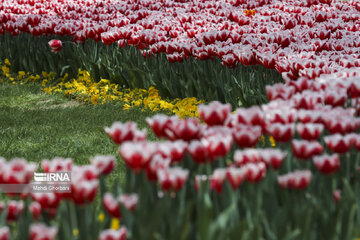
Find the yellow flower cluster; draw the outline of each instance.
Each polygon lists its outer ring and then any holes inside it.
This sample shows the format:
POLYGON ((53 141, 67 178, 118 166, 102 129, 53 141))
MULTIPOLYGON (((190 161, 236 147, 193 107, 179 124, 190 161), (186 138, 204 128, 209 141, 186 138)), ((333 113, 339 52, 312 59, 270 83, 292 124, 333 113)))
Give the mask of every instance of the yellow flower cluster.
POLYGON ((163 99, 159 95, 158 90, 151 86, 148 90, 144 89, 121 89, 118 84, 110 83, 110 81, 106 79, 102 79, 98 82, 95 82, 87 71, 79 69, 77 78, 69 79, 66 73, 64 77, 60 78, 60 82, 55 85, 52 84, 55 82, 55 74, 51 72, 50 73, 42 72, 42 76, 36 75, 32 75, 23 71, 19 71, 16 77, 10 74, 10 69, 11 63, 6 59, 3 65, 0 61, 1 74, 8 79, 14 84, 18 83, 22 84, 25 82, 34 82, 41 81, 43 92, 50 94, 54 93, 58 93, 76 98, 77 100, 95 105, 100 104, 104 104, 108 102, 117 101, 123 103, 123 109, 127 110, 131 108, 139 108, 143 110, 158 111, 168 111, 177 115, 182 118, 187 117, 198 117, 197 109, 197 105, 205 102, 193 98, 175 99, 170 101, 163 99))

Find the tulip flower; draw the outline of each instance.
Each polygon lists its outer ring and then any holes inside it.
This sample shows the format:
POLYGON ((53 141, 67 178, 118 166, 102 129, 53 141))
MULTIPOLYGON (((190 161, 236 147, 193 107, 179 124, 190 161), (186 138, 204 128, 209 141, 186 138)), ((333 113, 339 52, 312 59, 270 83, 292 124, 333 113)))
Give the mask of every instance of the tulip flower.
POLYGON ((322 124, 315 124, 311 123, 307 124, 298 123, 296 126, 297 133, 304 139, 309 141, 318 139, 323 131, 324 127, 322 124))
POLYGON ((121 227, 121 228, 117 230, 111 229, 103 230, 100 234, 98 240, 126 240, 127 232, 126 228, 125 227, 121 227))
POLYGON ((210 126, 217 125, 222 125, 231 112, 231 105, 229 104, 222 104, 218 101, 214 101, 207 105, 202 104, 198 106, 198 111, 201 118, 206 124, 210 126))
POLYGON ((53 158, 50 162, 50 160, 42 160, 41 163, 42 168, 46 173, 63 172, 70 172, 72 169, 73 160, 69 158, 63 159, 65 158, 61 158, 55 157, 57 158, 53 158))
POLYGON ((59 204, 61 199, 53 192, 37 192, 35 193, 31 193, 31 196, 33 200, 39 203, 42 209, 55 209, 57 208, 59 204))
POLYGON ((53 39, 52 41, 51 39, 48 43, 50 47, 52 50, 52 52, 57 53, 61 50, 62 46, 62 44, 61 40, 53 39))
POLYGON ((251 126, 238 124, 234 129, 233 127, 232 135, 234 140, 238 146, 246 148, 247 147, 251 147, 255 145, 258 141, 262 135, 262 131, 261 127, 257 126, 251 126))
POLYGON ((299 170, 286 174, 278 176, 278 181, 279 185, 283 188, 294 189, 300 189, 298 190, 304 189, 309 186, 312 176, 311 172, 308 170, 299 170))
POLYGON ((34 219, 34 220, 38 220, 41 214, 42 210, 42 209, 41 205, 37 202, 32 202, 29 206, 29 210, 31 213, 34 219))
POLYGON ((136 206, 138 202, 138 195, 134 193, 135 194, 123 194, 118 197, 118 201, 126 208, 130 211, 134 211, 136 206))
POLYGON ((157 147, 157 152, 166 158, 170 158, 172 163, 180 162, 185 156, 188 143, 182 140, 179 140, 175 141, 167 141, 159 143, 157 147))
POLYGON ((0 228, 0 240, 10 240, 10 231, 9 227, 5 226, 1 227, 0 228))
POLYGON ((235 113, 231 114, 225 122, 225 125, 230 127, 234 127, 238 125, 238 124, 253 125, 263 126, 265 122, 265 116, 263 112, 258 106, 256 106, 246 109, 242 108, 238 108, 235 112, 235 113))
POLYGON ((6 207, 7 211, 6 220, 9 222, 17 221, 21 215, 24 209, 24 203, 21 201, 10 200, 5 204, 2 202, 0 202, 0 214, 6 207))
POLYGON ((172 167, 174 168, 160 169, 157 173, 157 178, 163 191, 168 191, 170 190, 179 191, 182 187, 186 181, 189 175, 189 170, 183 169, 179 167, 172 167))
POLYGON ((93 158, 90 159, 90 161, 91 165, 95 166, 101 174, 106 175, 110 174, 113 170, 115 167, 116 159, 115 157, 110 155, 106 156, 105 156, 98 155, 93 158))
POLYGON ((323 148, 321 144, 320 143, 316 141, 297 140, 293 139, 291 143, 294 156, 300 159, 304 160, 312 158, 313 156, 321 154, 323 152, 323 148))
POLYGON ((167 136, 165 132, 165 131, 172 122, 177 120, 179 118, 175 117, 169 117, 165 115, 161 114, 157 114, 151 118, 146 118, 146 120, 147 124, 151 127, 157 137, 165 137, 167 136))
POLYGON ((349 139, 343 135, 337 134, 333 135, 332 135, 324 137, 325 144, 326 144, 329 149, 333 152, 338 153, 344 153, 350 150, 351 146, 351 143, 349 139))
POLYGON ((58 228, 54 226, 53 227, 49 227, 42 223, 37 223, 39 224, 31 224, 30 227, 29 232, 29 236, 30 240, 55 240, 56 237, 58 232, 58 228))
POLYGON ((107 193, 104 194, 102 201, 104 207, 107 213, 111 216, 115 218, 120 218, 121 216, 120 208, 119 205, 118 201, 114 198, 112 194, 107 192, 107 193))
POLYGON ((240 168, 230 167, 227 169, 226 176, 232 188, 235 190, 240 186, 243 180, 245 180, 247 172, 246 171, 244 168, 240 168))
POLYGON ((189 153, 192 159, 197 163, 206 163, 206 162, 211 160, 210 158, 210 154, 207 147, 203 141, 196 140, 192 140, 188 146, 187 150, 189 153))
POLYGON ((215 190, 216 192, 220 194, 222 191, 222 187, 225 180, 226 179, 227 169, 223 168, 215 169, 213 173, 210 177, 210 188, 215 190))
POLYGON ((111 127, 105 127, 104 129, 105 131, 115 143, 120 145, 121 144, 127 141, 144 141, 146 138, 146 129, 145 129, 141 131, 137 129, 137 124, 133 122, 122 123, 120 122, 114 122, 111 127))
POLYGON ((0 170, 0 183, 7 184, 28 184, 32 180, 34 171, 36 170, 36 164, 34 163, 28 163, 25 159, 15 158, 11 160, 11 161, 2 163, 2 167, 0 170))
POLYGON ((145 168, 147 164, 151 159, 151 158, 155 152, 155 145, 151 143, 147 142, 134 143, 126 142, 119 149, 119 153, 125 162, 130 168, 136 172, 137 172, 141 169, 145 168))
POLYGON ((266 131, 278 142, 286 142, 290 140, 294 135, 294 124, 286 124, 274 123, 267 126, 266 127, 266 131))
POLYGON ((339 155, 337 154, 330 155, 324 154, 325 155, 318 156, 313 158, 314 163, 317 169, 321 172, 325 174, 330 174, 335 172, 340 168, 340 164, 339 155))

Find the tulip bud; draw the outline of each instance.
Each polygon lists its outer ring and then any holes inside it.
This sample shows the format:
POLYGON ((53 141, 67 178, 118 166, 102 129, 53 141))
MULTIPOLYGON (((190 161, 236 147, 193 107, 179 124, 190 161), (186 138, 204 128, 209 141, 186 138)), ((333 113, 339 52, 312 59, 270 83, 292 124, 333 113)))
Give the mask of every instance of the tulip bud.
POLYGON ((59 40, 53 39, 55 40, 50 40, 48 43, 52 50, 52 52, 57 53, 61 50, 62 46, 62 44, 61 40, 59 40))

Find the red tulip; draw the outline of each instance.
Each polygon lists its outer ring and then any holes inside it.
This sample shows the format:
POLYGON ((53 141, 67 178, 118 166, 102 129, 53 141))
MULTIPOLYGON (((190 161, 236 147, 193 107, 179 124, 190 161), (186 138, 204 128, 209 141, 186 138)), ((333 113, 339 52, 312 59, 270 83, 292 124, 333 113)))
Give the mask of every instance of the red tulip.
POLYGON ((146 169, 147 177, 150 181, 157 181, 157 171, 161 169, 166 169, 169 167, 171 163, 171 159, 163 156, 164 155, 159 154, 155 154, 151 159, 146 169))
POLYGON ((291 146, 292 144, 292 149, 294 156, 298 158, 298 159, 305 160, 312 158, 313 156, 321 154, 323 151, 324 150, 320 143, 316 141, 296 140, 292 140, 291 146))
POLYGON ((2 167, 0 170, 0 183, 7 184, 28 184, 32 180, 34 171, 36 170, 36 164, 34 163, 30 163, 26 162, 26 160, 18 158, 15 158, 11 160, 12 161, 2 163, 2 167))
POLYGON ((263 126, 265 122, 265 116, 263 112, 257 105, 253 107, 247 109, 243 108, 238 108, 235 113, 231 114, 227 119, 225 122, 225 125, 230 127, 234 127, 238 125, 239 124, 252 125, 256 125, 263 126))
POLYGON ((1 227, 0 228, 0 240, 10 240, 10 231, 9 227, 5 226, 1 227))
POLYGON ((247 149, 243 150, 236 150, 234 154, 234 159, 235 163, 239 166, 242 166, 249 163, 256 163, 261 161, 261 150, 259 149, 247 149))
POLYGON ((50 40, 48 43, 52 50, 52 52, 57 53, 61 50, 62 46, 62 44, 61 40, 59 40, 53 39, 55 40, 50 40))
POLYGON ((232 146, 233 140, 231 135, 223 136, 219 134, 201 139, 201 140, 206 148, 207 148, 207 152, 211 160, 217 159, 217 158, 226 156, 227 154, 230 150, 232 146))
POLYGON ((192 158, 196 163, 206 163, 206 162, 211 160, 209 154, 207 146, 204 143, 204 142, 197 140, 192 140, 188 146, 187 150, 192 158))
POLYGON ((165 132, 165 131, 172 122, 177 120, 179 118, 175 117, 169 117, 165 115, 159 114, 158 114, 150 118, 146 118, 146 120, 147 124, 151 127, 157 137, 165 137, 167 136, 165 132))
POLYGON ((103 230, 100 234, 98 240, 126 240, 127 238, 127 231, 125 227, 122 227, 118 230, 111 229, 103 230))
POLYGON ((93 158, 90 159, 90 163, 97 168, 100 173, 100 174, 107 175, 111 173, 115 167, 116 159, 115 157, 110 155, 106 156, 102 156, 98 155, 93 158))
POLYGON ((287 86, 283 84, 278 83, 271 86, 267 85, 266 88, 267 96, 270 102, 271 101, 279 98, 285 100, 290 99, 295 92, 295 88, 292 86, 287 86))
POLYGON ((222 104, 218 101, 214 101, 207 105, 202 104, 198 106, 198 111, 201 118, 205 123, 210 126, 215 125, 222 125, 231 112, 231 105, 229 104, 222 104))
POLYGON ((216 192, 220 194, 222 191, 222 187, 224 182, 226 178, 226 175, 227 169, 223 168, 225 169, 215 169, 213 173, 210 177, 210 188, 215 190, 216 192))
POLYGON ((270 166, 270 165, 275 169, 279 169, 281 166, 288 153, 277 149, 267 148, 269 149, 261 149, 260 154, 260 160, 266 164, 266 166, 270 166))
POLYGON ((70 172, 72 168, 73 160, 69 158, 65 159, 61 158, 53 158, 51 161, 47 160, 42 160, 41 162, 42 168, 46 173, 63 172, 70 172))
POLYGON ((108 192, 104 194, 102 201, 104 207, 107 213, 111 216, 115 218, 120 218, 121 216, 120 208, 119 206, 119 202, 115 199, 111 193, 108 192))
POLYGON ((181 168, 179 167, 172 167, 174 168, 160 169, 157 173, 157 177, 163 191, 167 191, 172 190, 176 191, 180 190, 186 181, 188 177, 189 173, 189 171, 181 168))
POLYGON ((360 119, 348 116, 341 116, 331 115, 333 116, 328 116, 326 117, 328 118, 324 119, 326 128, 330 133, 339 133, 344 134, 354 132, 359 128, 360 124, 360 119))
POLYGON ((121 144, 127 141, 144 141, 146 138, 146 129, 145 129, 141 131, 137 129, 137 124, 133 122, 122 123, 120 122, 114 122, 111 127, 105 127, 104 129, 105 131, 116 144, 121 144))
POLYGON ((299 123, 296 125, 296 129, 298 133, 301 137, 302 138, 309 141, 318 139, 323 131, 324 127, 322 124, 317 124, 311 123, 305 124, 299 123))
POLYGON ((157 152, 166 158, 170 158, 172 163, 180 162, 185 156, 188 143, 184 141, 180 140, 177 140, 177 141, 170 142, 172 141, 167 141, 159 143, 157 147, 157 152))
POLYGON ((290 140, 294 135, 294 124, 286 124, 274 123, 267 126, 266 127, 266 131, 278 142, 286 142, 290 140))
POLYGON ((136 194, 123 194, 118 197, 118 201, 127 209, 130 211, 134 211, 136 206, 138 202, 138 195, 136 194))
POLYGON ((234 190, 238 188, 241 184, 243 180, 245 180, 247 172, 246 171, 244 168, 239 168, 232 167, 228 168, 226 172, 226 176, 231 186, 234 190))
MULTIPOLYGON (((37 202, 32 202, 29 207, 29 211, 30 211, 34 219, 34 220, 38 220, 41 214, 42 210, 42 209, 41 205, 37 202)), ((1 236, 0 239, 1 240, 1 236)))
POLYGON ((195 139, 199 139, 201 131, 201 126, 197 118, 187 118, 187 119, 179 120, 175 120, 170 123, 165 131, 166 134, 168 138, 172 140, 176 140, 180 139, 185 141, 189 141, 195 139))
POLYGON ((119 149, 119 153, 125 162, 130 168, 136 172, 146 167, 146 166, 151 159, 151 158, 155 151, 155 145, 151 143, 147 142, 136 143, 130 142, 125 142, 119 149))
POLYGON ((336 135, 332 135, 324 137, 325 144, 326 144, 329 149, 333 152, 338 153, 344 153, 350 150, 351 146, 351 142, 350 142, 349 138, 339 134, 334 134, 336 135))
POLYGON ((17 221, 21 215, 24 209, 24 203, 21 201, 9 200, 6 205, 2 202, 0 202, 0 214, 6 207, 7 211, 6 220, 10 222, 17 221))
POLYGON ((309 186, 312 176, 311 172, 308 170, 298 170, 284 175, 278 176, 278 181, 279 185, 283 188, 294 189, 300 189, 298 190, 304 189, 309 186))
POLYGON ((237 126, 233 128, 232 135, 234 140, 238 146, 243 147, 253 147, 257 143, 260 138, 262 134, 262 130, 260 126, 251 126, 239 124, 237 126))
POLYGON ((39 224, 31 224, 30 227, 29 232, 30 240, 55 240, 56 237, 58 232, 58 228, 54 226, 53 227, 49 227, 42 223, 37 223, 39 224))
POLYGON ((241 167, 245 172, 245 177, 247 181, 255 183, 258 182, 264 178, 266 174, 266 167, 265 163, 261 162, 256 162, 258 163, 248 163, 241 167))
POLYGON ((60 198, 53 192, 38 192, 36 193, 31 193, 31 195, 32 199, 40 204, 42 209, 53 209, 58 207, 60 202, 60 198))
POLYGON ((330 174, 336 172, 340 167, 340 162, 338 154, 329 155, 325 154, 320 156, 314 157, 314 159, 313 160, 316 167, 319 171, 325 174, 330 174))

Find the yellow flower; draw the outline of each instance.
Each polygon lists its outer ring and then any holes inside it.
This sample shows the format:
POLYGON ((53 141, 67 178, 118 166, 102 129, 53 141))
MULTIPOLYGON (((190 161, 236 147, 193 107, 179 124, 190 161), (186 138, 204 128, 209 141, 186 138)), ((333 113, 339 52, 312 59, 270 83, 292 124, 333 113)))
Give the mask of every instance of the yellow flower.
POLYGON ((120 223, 119 219, 116 218, 112 218, 111 223, 111 227, 109 228, 116 230, 118 230, 120 227, 120 223))
POLYGON ((4 62, 7 66, 11 66, 11 65, 10 61, 6 58, 4 62))
POLYGON ((46 72, 42 71, 42 75, 45 79, 46 77, 47 79, 48 75, 46 72))
POLYGON ((4 75, 9 74, 10 70, 7 66, 2 66, 1 69, 4 75))
POLYGON ((123 110, 127 110, 130 109, 131 106, 128 104, 124 104, 123 110))
POLYGON ((104 213, 100 213, 98 217, 99 222, 103 222, 104 221, 104 217, 105 217, 104 213))
POLYGON ((272 147, 276 147, 276 141, 275 140, 271 135, 269 139, 272 147))
POLYGON ((79 231, 76 227, 74 230, 73 228, 73 234, 74 236, 78 236, 79 235, 79 231))
POLYGON ((90 100, 93 105, 97 105, 99 98, 98 100, 98 95, 92 95, 91 98, 91 100, 90 100))

